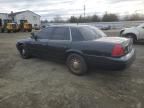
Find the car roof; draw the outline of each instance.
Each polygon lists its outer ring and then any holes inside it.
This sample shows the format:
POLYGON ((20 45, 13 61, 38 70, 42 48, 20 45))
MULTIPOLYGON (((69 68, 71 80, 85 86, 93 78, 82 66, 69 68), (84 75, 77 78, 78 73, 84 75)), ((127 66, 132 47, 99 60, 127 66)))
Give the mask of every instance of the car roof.
POLYGON ((62 24, 58 25, 51 25, 46 28, 51 27, 77 27, 75 28, 80 27, 89 26, 91 25, 87 25, 75 24, 62 24))

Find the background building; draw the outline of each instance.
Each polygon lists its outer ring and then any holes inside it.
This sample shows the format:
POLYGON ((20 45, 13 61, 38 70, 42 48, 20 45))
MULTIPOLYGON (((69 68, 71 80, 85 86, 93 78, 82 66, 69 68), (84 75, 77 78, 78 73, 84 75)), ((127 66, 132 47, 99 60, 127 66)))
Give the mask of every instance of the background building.
POLYGON ((6 13, 0 13, 0 25, 1 27, 4 23, 3 20, 5 19, 9 19, 9 15, 6 13))
MULTIPOLYGON (((0 20, 9 19, 9 15, 6 13, 0 13, 0 20)), ((3 23, 2 21, 1 23, 3 23)), ((1 25, 1 24, 0 23, 0 25, 1 25)))
POLYGON ((10 14, 6 13, 0 13, 0 19, 2 20, 7 19, 11 19, 18 24, 20 24, 20 20, 26 20, 30 23, 32 24, 33 28, 39 28, 41 24, 40 18, 41 16, 31 11, 27 10, 25 11, 17 12, 15 13, 11 12, 10 14))
POLYGON ((8 19, 9 17, 7 13, 0 13, 0 19, 8 19))
POLYGON ((20 24, 20 20, 26 20, 30 23, 31 23, 33 27, 40 27, 41 23, 40 18, 41 16, 31 11, 27 10, 25 11, 18 12, 14 13, 12 11, 10 15, 9 13, 9 17, 11 17, 12 21, 13 19, 15 23, 16 22, 18 24, 20 24))

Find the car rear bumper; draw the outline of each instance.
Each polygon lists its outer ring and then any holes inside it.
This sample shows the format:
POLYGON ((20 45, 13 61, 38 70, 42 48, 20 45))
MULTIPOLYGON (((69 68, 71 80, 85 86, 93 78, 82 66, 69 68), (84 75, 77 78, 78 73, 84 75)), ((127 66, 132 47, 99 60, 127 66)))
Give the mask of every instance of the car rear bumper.
POLYGON ((89 65, 96 66, 104 67, 114 69, 122 69, 127 67, 131 65, 135 59, 136 57, 135 49, 132 49, 132 51, 126 55, 122 57, 118 58, 108 57, 94 56, 87 56, 86 59, 89 65))

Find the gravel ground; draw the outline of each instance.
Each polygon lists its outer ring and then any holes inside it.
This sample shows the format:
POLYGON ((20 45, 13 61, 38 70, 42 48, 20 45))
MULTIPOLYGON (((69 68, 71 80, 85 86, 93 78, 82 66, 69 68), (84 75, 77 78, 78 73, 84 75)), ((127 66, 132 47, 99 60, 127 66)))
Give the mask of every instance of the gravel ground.
MULTIPOLYGON (((137 52, 137 57, 134 63, 128 68, 122 71, 114 71, 98 69, 91 70, 88 75, 83 76, 79 77, 74 75, 70 73, 64 64, 58 63, 51 61, 40 59, 34 58, 27 60, 23 60, 19 55, 16 49, 15 44, 18 39, 26 38, 26 37, 30 36, 29 33, 13 33, 9 34, 5 33, 0 35, 0 108, 144 108, 144 52, 144 48, 143 44, 139 44, 135 45, 137 52)), ((109 35, 117 36, 119 31, 113 30, 105 32, 109 35)))

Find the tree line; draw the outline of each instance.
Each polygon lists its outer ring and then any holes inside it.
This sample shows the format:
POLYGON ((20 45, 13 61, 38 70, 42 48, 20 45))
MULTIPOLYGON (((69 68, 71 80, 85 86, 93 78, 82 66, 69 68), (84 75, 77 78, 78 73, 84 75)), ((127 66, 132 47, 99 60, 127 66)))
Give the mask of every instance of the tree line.
POLYGON ((101 17, 99 16, 95 14, 95 15, 88 16, 84 17, 80 15, 79 17, 73 16, 72 16, 67 20, 63 20, 62 17, 58 16, 54 17, 55 18, 51 21, 49 21, 45 20, 41 22, 46 22, 61 23, 66 23, 64 22, 73 23, 82 23, 97 22, 108 22, 123 21, 131 21, 144 20, 144 15, 136 13, 131 15, 127 15, 122 18, 119 17, 121 16, 116 15, 118 14, 108 13, 107 12, 101 17))

